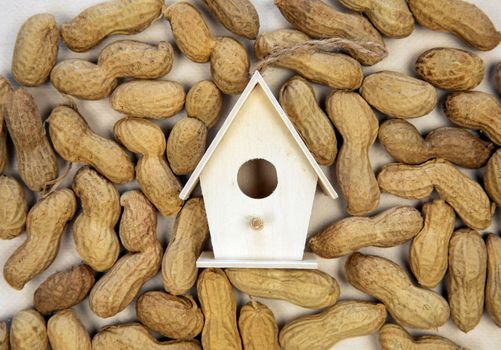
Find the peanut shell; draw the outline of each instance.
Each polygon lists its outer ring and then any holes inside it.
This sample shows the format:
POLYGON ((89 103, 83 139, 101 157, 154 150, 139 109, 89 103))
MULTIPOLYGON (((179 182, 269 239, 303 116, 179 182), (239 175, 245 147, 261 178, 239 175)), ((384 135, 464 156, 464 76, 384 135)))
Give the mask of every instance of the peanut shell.
POLYGON ((32 96, 24 89, 18 89, 11 94, 9 101, 7 105, 6 122, 9 134, 14 144, 18 170, 21 177, 24 182, 31 191, 38 192, 43 190, 49 182, 55 179, 58 175, 57 163, 55 154, 47 138, 39 110, 32 96))
POLYGON ((422 79, 439 88, 456 91, 469 90, 474 88, 480 84, 483 79, 485 71, 485 66, 483 60, 476 54, 463 50, 451 48, 435 48, 426 51, 419 56, 416 62, 415 67, 417 75, 422 79))
POLYGON ((186 2, 179 2, 163 8, 163 15, 170 23, 171 27, 177 46, 184 55, 192 61, 201 63, 209 61, 213 49, 215 45, 215 40, 208 28, 199 10, 192 5, 186 2))
POLYGON ((230 37, 218 37, 211 54, 210 62, 212 78, 217 87, 225 94, 233 95, 240 94, 244 89, 249 81, 249 59, 246 51, 242 44, 230 37))
POLYGON ((9 350, 10 348, 9 333, 8 331, 6 322, 0 322, 0 350, 9 350))
POLYGON ((171 341, 159 342, 149 333, 145 327, 138 323, 131 323, 127 324, 122 324, 106 327, 97 333, 92 340, 92 350, 111 350, 109 349, 119 350, 203 350, 197 340, 187 340, 181 341, 175 340, 171 341))
POLYGON ((476 327, 482 317, 484 308, 484 296, 486 279, 487 259, 487 251, 483 240, 479 233, 470 229, 461 229, 455 232, 449 243, 449 264, 447 286, 448 297, 451 313, 451 319, 462 331, 466 333, 476 327))
POLYGON ((376 140, 378 129, 378 120, 369 106, 359 94, 351 92, 335 91, 328 97, 326 109, 330 119, 343 138, 343 143, 337 157, 336 168, 336 176, 347 204, 347 212, 352 215, 364 215, 375 209, 379 203, 380 193, 377 183, 369 158, 369 150, 376 140))
POLYGON ((469 92, 459 92, 448 95, 445 101, 444 106, 445 113, 451 122, 463 127, 482 131, 491 141, 497 145, 501 145, 501 105, 498 100, 494 96, 487 93, 475 91, 469 92))
POLYGON ((194 171, 205 152, 208 128, 202 121, 194 118, 183 118, 175 124, 170 133, 167 143, 167 159, 175 175, 186 175, 194 171))
POLYGON ((425 203, 422 210, 424 219, 424 225, 422 229, 414 238, 411 244, 409 252, 409 261, 410 267, 419 284, 428 288, 434 288, 441 282, 447 272, 448 262, 448 250, 449 242, 454 230, 455 220, 455 215, 453 209, 442 200, 434 200, 433 202, 425 203))
POLYGON ((478 168, 483 167, 493 152, 494 144, 482 140, 466 130, 461 128, 445 127, 439 128, 431 131, 424 139, 415 126, 408 122, 400 119, 391 119, 382 123, 379 129, 379 139, 389 154, 395 159, 400 162, 408 164, 420 164, 434 158, 441 158, 465 168, 478 168))
MULTIPOLYGON (((338 37, 359 42, 366 42, 379 45, 384 49, 384 43, 380 34, 365 17, 355 14, 341 12, 320 0, 275 0, 275 4, 287 21, 301 31, 314 38, 323 38, 338 37)), ((348 44, 341 48, 364 65, 372 65, 380 61, 386 56, 386 52, 379 50, 375 55, 348 44)))
POLYGON ((8 81, 4 77, 0 76, 0 174, 2 174, 8 162, 7 143, 6 145, 7 137, 7 129, 5 123, 7 111, 7 105, 9 100, 12 93, 12 89, 8 81))
POLYGON ((212 81, 204 80, 192 86, 187 95, 185 105, 187 116, 190 117, 203 121, 207 128, 211 128, 216 124, 219 119, 223 100, 222 93, 212 81))
POLYGON ((61 35, 66 46, 72 50, 78 52, 88 51, 97 45, 108 36, 115 34, 123 34, 128 35, 140 32, 147 28, 151 23, 160 17, 163 1, 161 0, 113 0, 100 3, 90 7, 83 11, 69 22, 61 25, 61 35))
POLYGON ((201 273, 197 282, 197 290, 198 296, 205 318, 205 322, 202 334, 202 346, 204 350, 217 350, 221 349, 234 350, 242 350, 242 344, 237 325, 236 313, 237 311, 236 299, 229 281, 222 269, 206 269, 201 273))
POLYGON ((13 178, 2 175, 0 175, 0 239, 11 239, 16 237, 21 234, 25 227, 27 213, 28 209, 24 191, 20 184, 13 178))
POLYGON ((203 0, 203 1, 209 10, 219 21, 225 27, 230 31, 240 36, 242 36, 248 39, 255 39, 259 31, 259 26, 260 26, 258 13, 250 0, 203 0))
POLYGON ((313 88, 306 80, 300 77, 293 77, 286 82, 280 89, 279 100, 282 107, 295 127, 317 162, 321 165, 333 165, 337 153, 337 142, 334 128, 326 115, 318 105, 313 88))
POLYGON ((181 186, 179 179, 173 173, 163 156, 166 148, 166 144, 165 137, 160 127, 148 120, 137 118, 125 118, 120 120, 115 124, 114 129, 115 137, 130 151, 141 155, 136 167, 136 178, 142 190, 149 200, 155 205, 162 215, 167 216, 175 214, 181 209, 183 202, 179 197, 181 186))
POLYGON ((50 136, 55 149, 62 158, 73 163, 77 162, 89 165, 96 169, 98 172, 114 183, 126 183, 132 180, 134 176, 134 167, 129 157, 125 151, 113 141, 102 137, 92 131, 83 117, 75 110, 66 106, 59 106, 54 109, 49 117, 49 126, 50 136))
POLYGON ((51 73, 51 82, 59 92, 73 96, 80 99, 95 100, 102 99, 110 95, 117 85, 119 78, 154 79, 162 77, 171 70, 173 62, 173 48, 168 42, 161 42, 155 45, 129 40, 122 40, 111 43, 102 50, 99 56, 97 64, 79 59, 73 59, 63 60, 55 66, 51 73))
MULTIPOLYGON (((359 88, 363 79, 363 75, 360 63, 351 57, 344 54, 327 52, 316 50, 297 50, 283 55, 272 65, 289 69, 295 72, 310 81, 325 85, 335 89, 342 89, 351 90, 359 88)), ((304 44, 311 39, 305 34, 299 31, 290 29, 280 29, 275 31, 263 33, 259 35, 254 45, 254 51, 257 59, 263 60, 274 51, 287 49, 292 46, 304 44)))
POLYGON ((150 329, 166 337, 174 339, 192 339, 198 335, 202 330, 204 323, 204 316, 196 303, 190 295, 182 296, 176 296, 160 291, 149 291, 140 296, 136 304, 136 313, 139 321, 150 329))
POLYGON ((492 220, 493 208, 486 193, 480 185, 462 173, 450 163, 442 159, 435 159, 419 165, 406 165, 398 163, 385 165, 377 177, 381 190, 403 198, 420 199, 430 196, 435 188, 441 198, 451 206, 466 225, 474 229, 483 229, 489 226, 492 220))
POLYGON ((427 82, 396 72, 390 71, 382 71, 366 76, 360 89, 360 94, 371 106, 390 117, 403 119, 421 117, 431 112, 437 104, 437 93, 435 88, 427 82))
POLYGON ((343 5, 354 11, 364 13, 375 27, 383 34, 386 36, 396 38, 401 38, 409 36, 414 31, 414 19, 409 9, 405 0, 339 0, 343 5))
POLYGON ((469 350, 459 346, 446 338, 438 336, 421 336, 415 339, 413 339, 409 333, 403 328, 394 324, 386 324, 380 329, 379 336, 379 341, 382 350, 469 350))
POLYGON ((95 314, 102 318, 109 318, 123 310, 135 299, 143 285, 157 273, 160 267, 162 254, 162 248, 160 243, 157 239, 157 219, 155 209, 142 193, 137 191, 130 191, 123 193, 120 200, 124 210, 120 223, 120 237, 123 245, 130 253, 120 258, 116 264, 96 283, 90 294, 89 303, 90 307, 95 314))
POLYGON ((485 295, 486 309, 489 315, 499 328, 501 326, 501 286, 500 288, 501 280, 501 238, 498 236, 493 234, 489 234, 486 241, 487 259, 487 278, 485 295))
POLYGON ((14 78, 19 84, 27 86, 37 86, 42 84, 47 81, 50 73, 55 64, 57 59, 59 39, 59 31, 54 16, 50 14, 36 14, 25 21, 17 35, 12 61, 12 73, 14 78))
POLYGON ((177 295, 186 294, 194 285, 197 280, 198 272, 196 262, 202 251, 209 236, 209 228, 204 203, 202 197, 189 199, 185 204, 177 216, 163 260, 162 265, 162 279, 165 290, 172 294, 177 295))
POLYGON ((402 244, 416 236, 423 225, 423 219, 418 211, 411 207, 406 207, 402 206, 389 209, 373 217, 353 217, 345 218, 331 225, 309 239, 309 245, 314 253, 324 258, 335 258, 350 254, 364 247, 372 246, 381 247, 390 247, 402 244))
POLYGON ((265 305, 252 300, 240 309, 238 324, 243 344, 243 348, 246 350, 280 350, 280 346, 278 342, 278 326, 272 311, 265 305))
POLYGON ((244 293, 257 297, 283 300, 300 306, 305 308, 318 309, 333 305, 336 303, 340 293, 339 285, 335 279, 327 273, 316 270, 271 269, 244 269, 230 268, 225 270, 227 276, 233 286, 244 293))
POLYGON ((71 270, 54 273, 50 276, 35 290, 34 297, 34 307, 42 314, 47 315, 55 311, 67 309, 72 307, 82 302, 88 295, 95 282, 94 274, 91 268, 85 265, 74 266, 71 270))
POLYGON ((461 0, 408 0, 408 5, 415 18, 418 23, 427 28, 432 30, 452 33, 474 48, 486 51, 494 49, 499 43, 501 39, 501 34, 496 29, 494 25, 486 14, 478 7, 470 2, 461 0))
POLYGON ((393 318, 401 325, 414 328, 425 329, 436 328, 446 323, 449 318, 450 311, 446 300, 433 291, 414 286, 405 272, 400 266, 389 260, 381 257, 354 253, 348 259, 345 266, 346 274, 349 283, 361 291, 381 301, 393 318))
POLYGON ((36 311, 32 309, 28 309, 19 312, 13 317, 10 332, 10 343, 12 350, 46 350, 48 346, 47 330, 44 318, 36 311))
POLYGON ((318 314, 300 317, 286 324, 280 332, 280 343, 283 348, 289 350, 328 349, 332 347, 340 341, 348 338, 362 336, 371 334, 375 332, 384 324, 387 314, 384 305, 360 301, 343 301, 329 308, 318 314))
POLYGON ((74 193, 69 189, 62 189, 56 191, 41 199, 31 208, 28 214, 26 224, 27 238, 8 259, 4 266, 4 277, 7 283, 14 288, 20 290, 24 288, 25 284, 44 271, 52 264, 59 250, 60 242, 62 236, 65 230, 66 225, 73 217, 76 211, 76 201, 74 193))
POLYGON ((501 150, 498 149, 492 156, 489 160, 485 169, 484 174, 484 187, 491 198, 498 207, 501 207, 501 150))
POLYGON ((501 95, 501 63, 498 63, 495 68, 495 81, 497 90, 501 95))
POLYGON ((59 312, 50 318, 47 324, 47 329, 48 337, 52 350, 91 350, 91 339, 87 331, 82 324, 73 310, 68 309, 59 312))
POLYGON ((136 80, 122 84, 115 89, 111 97, 111 104, 112 108, 121 113, 131 116, 158 119, 167 118, 173 116, 183 109, 185 98, 184 88, 179 83, 171 81, 158 81, 136 80))

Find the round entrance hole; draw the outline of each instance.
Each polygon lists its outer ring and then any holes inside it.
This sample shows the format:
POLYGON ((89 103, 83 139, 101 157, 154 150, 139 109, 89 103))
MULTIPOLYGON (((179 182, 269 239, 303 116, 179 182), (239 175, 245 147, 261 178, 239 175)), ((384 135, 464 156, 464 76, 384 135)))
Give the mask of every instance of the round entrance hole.
POLYGON ((263 159, 253 159, 244 163, 238 170, 237 181, 239 187, 242 192, 249 197, 256 199, 262 199, 271 195, 276 188, 278 183, 276 170, 274 165, 268 161, 263 159))

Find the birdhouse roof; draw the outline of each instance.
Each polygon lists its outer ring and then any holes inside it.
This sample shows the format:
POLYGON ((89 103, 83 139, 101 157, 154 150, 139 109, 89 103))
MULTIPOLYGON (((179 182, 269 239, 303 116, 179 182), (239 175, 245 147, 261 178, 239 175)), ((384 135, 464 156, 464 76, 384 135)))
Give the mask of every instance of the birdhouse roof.
POLYGON ((319 183, 324 193, 333 199, 338 197, 336 192, 318 164, 315 160, 305 144, 289 119, 287 115, 278 102, 260 73, 256 71, 229 114, 212 142, 182 190, 179 196, 182 200, 187 200, 197 184, 200 176, 206 165, 210 160, 214 152, 223 138, 224 138, 230 126, 238 115, 238 113, 258 83, 272 104, 278 114, 290 133, 293 139, 297 144, 318 177, 319 183))

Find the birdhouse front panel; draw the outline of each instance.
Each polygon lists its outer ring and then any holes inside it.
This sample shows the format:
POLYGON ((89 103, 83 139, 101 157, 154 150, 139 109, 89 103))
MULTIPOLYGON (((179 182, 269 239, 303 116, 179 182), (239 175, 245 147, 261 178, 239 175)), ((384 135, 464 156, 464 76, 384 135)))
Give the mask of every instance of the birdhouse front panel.
POLYGON ((271 101, 260 85, 256 85, 245 101, 212 155, 200 174, 200 180, 208 217, 215 259, 274 259, 301 260, 303 256, 308 228, 318 177, 305 155, 293 137, 271 101))

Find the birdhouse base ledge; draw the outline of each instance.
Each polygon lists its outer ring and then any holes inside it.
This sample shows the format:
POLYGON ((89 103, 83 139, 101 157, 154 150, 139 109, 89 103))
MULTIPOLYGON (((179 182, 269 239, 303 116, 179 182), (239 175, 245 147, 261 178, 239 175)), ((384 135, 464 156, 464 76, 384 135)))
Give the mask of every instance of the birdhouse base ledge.
POLYGON ((303 260, 253 260, 231 259, 216 259, 212 251, 208 251, 202 253, 196 263, 197 268, 276 268, 299 269, 318 269, 319 265, 316 257, 313 253, 307 252, 304 255, 303 260))

